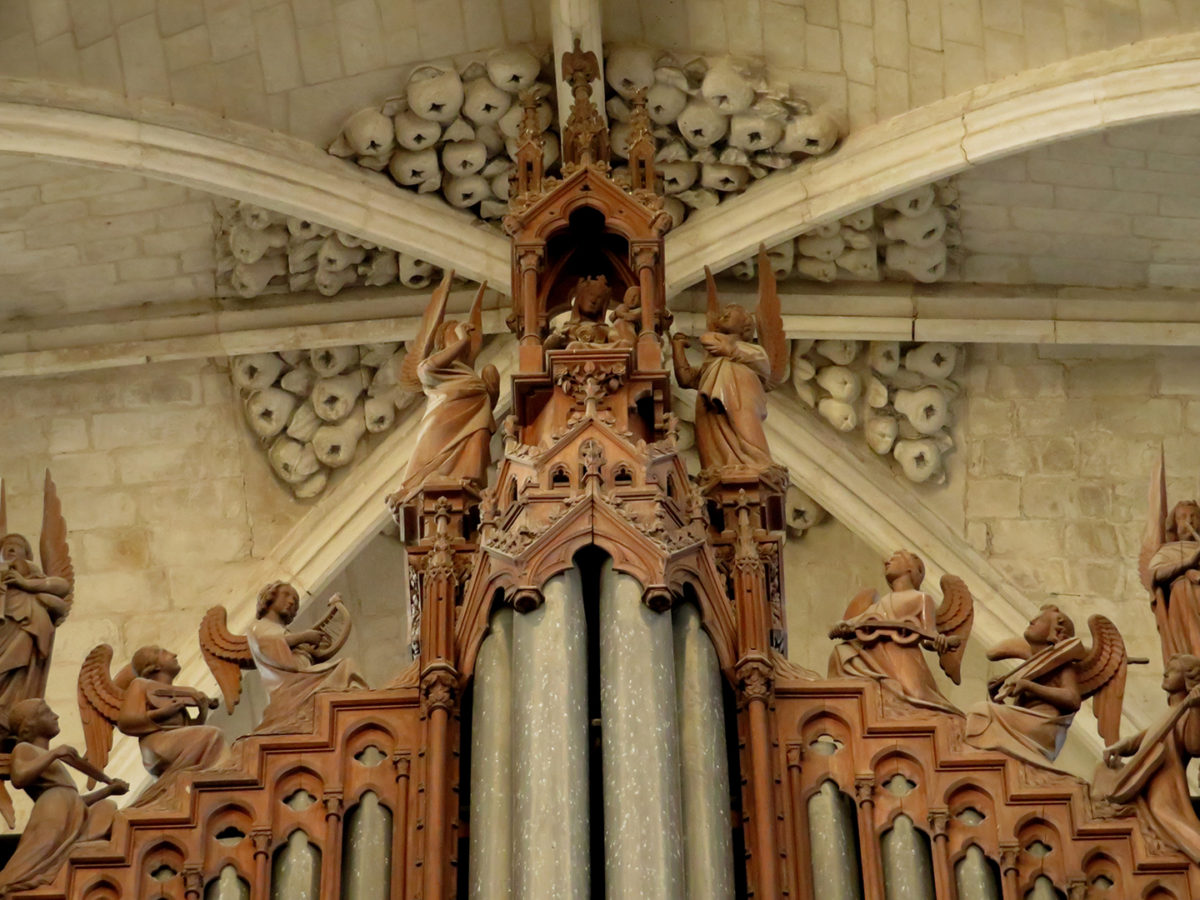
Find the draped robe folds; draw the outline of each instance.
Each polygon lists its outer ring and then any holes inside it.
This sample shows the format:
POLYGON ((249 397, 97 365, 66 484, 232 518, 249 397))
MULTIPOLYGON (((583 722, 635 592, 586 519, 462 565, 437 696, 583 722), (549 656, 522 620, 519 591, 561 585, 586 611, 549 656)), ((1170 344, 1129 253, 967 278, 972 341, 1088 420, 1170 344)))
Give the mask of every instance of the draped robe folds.
POLYGON ((1200 572, 1200 566, 1191 562, 1200 546, 1200 541, 1176 541, 1164 543, 1154 554, 1149 564, 1155 583, 1154 609, 1165 661, 1178 654, 1200 654, 1200 585, 1191 580, 1188 572, 1200 572))
POLYGON ((270 698, 262 720, 255 733, 295 733, 310 730, 312 726, 315 694, 319 692, 366 689, 366 683, 354 669, 351 661, 346 659, 321 663, 309 663, 306 657, 288 646, 286 629, 283 625, 265 618, 256 621, 247 634, 249 649, 270 698))
POLYGON ((698 395, 695 417, 696 444, 702 463, 706 467, 740 465, 762 468, 772 465, 763 424, 767 410, 763 380, 770 376, 770 363, 766 351, 758 345, 738 340, 729 356, 708 355, 702 365, 697 385, 698 395))
MULTIPOLYGON (((60 618, 53 615, 38 594, 11 585, 6 588, 0 587, 3 597, 0 624, 0 731, 9 732, 8 712, 17 701, 44 695, 55 628, 60 618)), ((40 573, 35 571, 34 575, 40 577, 40 573)))
POLYGON ((884 595, 858 616, 846 621, 857 630, 873 631, 876 636, 873 640, 851 639, 836 645, 829 663, 829 677, 857 677, 875 679, 883 689, 912 705, 958 715, 963 715, 939 691, 918 639, 903 644, 892 639, 891 634, 899 635, 900 627, 932 636, 936 634, 936 612, 932 596, 919 590, 904 590, 884 595))
MULTIPOLYGON (((1050 763, 1056 759, 1065 741, 1074 713, 1057 714, 1039 709, 1006 704, 989 700, 978 704, 968 712, 965 730, 966 742, 973 747, 986 750, 999 750, 1038 767, 1056 769, 1050 763)), ((1047 647, 1037 652, 1007 676, 1006 680, 1021 677, 1039 680, 1078 660, 1082 651, 1082 641, 1078 638, 1070 638, 1047 647)))
MULTIPOLYGON (((28 821, 12 856, 0 874, 0 895, 29 889, 51 882, 77 841, 102 838, 110 827, 116 808, 112 801, 102 800, 89 807, 81 797, 64 763, 56 759, 24 790, 35 801, 28 821)), ((19 743, 13 751, 14 764, 22 755, 32 762, 47 751, 28 743, 19 743)))
POLYGON ((436 367, 427 359, 418 365, 417 373, 427 396, 427 406, 420 424, 417 440, 405 474, 405 485, 410 487, 432 475, 453 479, 465 478, 479 485, 484 485, 490 460, 490 441, 495 428, 492 406, 493 400, 483 379, 467 363, 457 360, 445 367, 436 367))

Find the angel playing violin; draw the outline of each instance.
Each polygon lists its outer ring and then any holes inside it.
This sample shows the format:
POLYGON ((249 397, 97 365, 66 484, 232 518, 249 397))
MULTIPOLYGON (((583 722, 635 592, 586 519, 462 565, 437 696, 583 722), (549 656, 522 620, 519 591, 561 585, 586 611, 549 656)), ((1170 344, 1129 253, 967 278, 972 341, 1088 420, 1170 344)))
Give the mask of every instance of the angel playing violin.
POLYGON ((1139 573, 1143 584, 1150 593, 1150 601, 1159 633, 1164 663, 1179 654, 1200 655, 1200 504, 1193 500, 1180 501, 1168 513, 1164 462, 1161 453, 1151 477, 1147 518, 1139 560, 1139 573))
POLYGON ((994 647, 987 653, 989 660, 1014 659, 1023 660, 1014 670, 988 684, 991 700, 975 707, 968 715, 965 731, 967 744, 984 750, 999 750, 1031 764, 1051 769, 1063 746, 1071 722, 1084 701, 1091 698, 1101 737, 1110 745, 1119 738, 1122 703, 1128 663, 1124 642, 1114 623, 1102 615, 1093 615, 1088 622, 1093 639, 1090 651, 1076 635, 1073 621, 1056 606, 1048 605, 1031 621, 1022 638, 1015 638, 994 647))
POLYGON ((256 620, 246 635, 234 635, 227 629, 225 608, 217 606, 210 609, 201 623, 199 638, 201 651, 221 689, 228 710, 232 710, 241 696, 241 669, 257 668, 270 701, 255 733, 298 733, 311 729, 315 695, 319 692, 364 689, 368 686, 349 659, 331 661, 346 643, 351 626, 348 612, 337 593, 330 598, 328 614, 312 629, 288 631, 299 609, 299 593, 286 582, 274 582, 261 589, 256 602, 256 620), (335 618, 345 619, 339 632, 329 631, 335 618))
POLYGON ((487 284, 480 285, 466 323, 443 320, 453 272, 446 273, 424 315, 420 334, 403 358, 396 380, 405 390, 426 393, 427 402, 400 494, 405 495, 430 476, 469 482, 479 488, 486 485, 490 456, 490 441, 496 427, 492 412, 499 393, 499 375, 495 366, 489 364, 478 374, 473 367, 482 345, 482 298, 487 284))
POLYGON ((787 344, 783 329, 775 277, 767 259, 765 248, 759 247, 759 301, 754 317, 736 303, 720 307, 711 270, 705 269, 708 288, 707 331, 699 339, 708 356, 697 370, 688 363, 685 352, 691 338, 676 332, 671 339, 675 376, 681 387, 698 390, 695 418, 696 443, 702 469, 742 465, 760 469, 773 465, 763 426, 766 415, 766 391, 780 384, 786 371, 787 344), (756 325, 761 346, 752 343, 756 325))
POLYGON ((130 663, 114 679, 110 675, 113 650, 103 643, 91 650, 81 668, 78 684, 78 703, 85 734, 88 761, 100 769, 107 763, 114 725, 124 734, 138 739, 143 764, 157 780, 138 796, 132 806, 147 807, 172 796, 183 774, 219 768, 228 763, 228 747, 220 728, 204 724, 209 710, 219 703, 193 688, 173 685, 180 668, 176 655, 154 645, 136 650, 130 663))
POLYGON ((34 563, 31 544, 23 535, 7 533, 4 488, 0 482, 0 571, 0 591, 2 595, 2 618, 0 622, 0 743, 13 735, 8 718, 15 704, 25 699, 44 696, 55 631, 71 610, 73 599, 74 573, 66 540, 66 526, 54 482, 46 471, 43 498, 43 523, 39 545, 42 569, 34 563))
POLYGON ((880 598, 872 588, 858 594, 847 607, 843 620, 830 629, 830 637, 844 641, 835 647, 829 663, 829 677, 864 677, 876 680, 884 690, 911 705, 958 715, 963 714, 941 694, 926 662, 923 650, 936 651, 943 670, 956 684, 960 682, 962 657, 973 625, 974 600, 963 580, 950 574, 941 579, 943 602, 935 611, 934 598, 920 589, 925 573, 924 562, 912 552, 900 550, 885 561, 885 576, 892 591, 880 598))

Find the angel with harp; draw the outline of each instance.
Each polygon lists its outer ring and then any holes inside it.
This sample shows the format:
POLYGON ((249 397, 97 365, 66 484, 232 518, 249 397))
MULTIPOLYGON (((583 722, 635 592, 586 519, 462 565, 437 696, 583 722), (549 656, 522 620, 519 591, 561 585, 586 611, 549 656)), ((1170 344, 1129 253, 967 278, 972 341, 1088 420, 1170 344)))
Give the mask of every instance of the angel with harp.
POLYGON ((218 701, 193 688, 173 685, 181 669, 176 655, 157 646, 142 647, 134 653, 131 663, 123 668, 115 678, 111 677, 112 648, 104 643, 92 649, 81 668, 78 684, 78 703, 85 736, 88 761, 99 769, 106 765, 112 744, 114 726, 124 734, 138 739, 144 766, 157 780, 138 796, 132 806, 147 807, 172 796, 183 774, 223 767, 228 761, 228 747, 220 728, 204 724, 209 710, 217 707, 218 701))
POLYGON ((1100 614, 1091 616, 1088 623, 1094 642, 1089 650, 1075 634, 1074 622, 1056 606, 1047 605, 1033 618, 1021 638, 1013 638, 992 648, 987 655, 990 660, 1018 659, 1022 662, 1013 670, 988 684, 991 700, 975 707, 968 715, 965 732, 967 743, 979 749, 998 750, 1036 766, 1053 769, 1051 764, 1060 754, 1071 722, 1084 701, 1091 697, 1100 735, 1108 745, 1118 741, 1128 661, 1124 641, 1113 622, 1100 614))
POLYGON ((775 277, 767 259, 765 248, 760 246, 758 258, 759 286, 758 306, 753 316, 736 303, 720 307, 712 272, 705 268, 708 289, 707 330, 699 339, 708 356, 697 370, 688 363, 685 352, 691 338, 677 332, 672 336, 672 352, 676 378, 681 387, 698 390, 695 419, 696 445, 703 469, 731 466, 743 466, 762 469, 773 465, 762 422, 766 419, 766 392, 781 383, 786 372, 787 350, 775 277), (756 326, 761 346, 752 342, 756 326))
POLYGON ((1179 654, 1200 655, 1200 505, 1194 500, 1180 501, 1168 512, 1164 461, 1161 452, 1150 480, 1148 512, 1139 559, 1139 573, 1142 582, 1151 595, 1151 603, 1160 637, 1164 663, 1179 654))
POLYGON ((473 366, 482 345, 482 299, 487 283, 479 286, 467 322, 443 321, 454 272, 446 272, 423 317, 420 334, 404 356, 396 379, 404 390, 424 393, 428 399, 400 493, 406 494, 430 476, 470 482, 479 488, 485 486, 490 459, 490 442, 495 429, 493 409, 499 393, 499 372, 490 364, 477 374, 473 366))
POLYGON ((74 572, 66 539, 67 530, 54 482, 47 470, 43 490, 43 522, 39 545, 42 569, 35 564, 31 544, 23 535, 7 532, 5 489, 0 481, 0 574, 2 601, 0 625, 0 743, 12 737, 9 715, 15 704, 23 700, 44 695, 56 627, 69 615, 73 602, 74 572))
POLYGON ((877 681, 884 690, 910 705, 962 716, 961 712, 942 695, 925 660, 924 649, 936 652, 943 670, 956 685, 961 681, 961 661, 973 625, 974 599, 961 578, 946 574, 940 581, 944 602, 935 609, 934 598, 920 589, 925 575, 924 562, 914 554, 901 549, 885 560, 885 576, 892 591, 880 598, 872 588, 859 593, 849 604, 842 620, 831 629, 829 637, 843 641, 835 647, 829 663, 829 677, 866 677, 877 681))
POLYGON ((351 627, 350 616, 337 593, 330 598, 327 614, 311 629, 292 631, 288 629, 299 609, 299 593, 286 582, 274 582, 261 589, 256 602, 256 621, 245 635, 235 635, 228 630, 224 606, 211 607, 201 623, 199 638, 201 651, 222 692, 227 710, 232 711, 241 697, 241 670, 256 668, 270 697, 255 734, 299 733, 311 729, 315 695, 320 692, 366 689, 367 684, 350 659, 331 660, 346 643, 351 627), (335 618, 344 619, 339 631, 331 631, 335 618))

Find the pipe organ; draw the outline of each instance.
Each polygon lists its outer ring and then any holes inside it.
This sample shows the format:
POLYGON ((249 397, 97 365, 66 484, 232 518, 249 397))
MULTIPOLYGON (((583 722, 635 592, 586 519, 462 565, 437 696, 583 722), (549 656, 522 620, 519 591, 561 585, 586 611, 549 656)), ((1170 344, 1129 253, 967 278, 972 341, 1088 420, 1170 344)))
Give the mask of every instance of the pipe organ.
POLYGON ((106 841, 80 844, 48 884, 17 894, 28 898, 231 900, 446 900, 583 900, 587 898, 865 900, 1085 900, 1200 897, 1200 866, 1147 825, 1132 802, 1110 803, 1084 783, 1001 751, 971 746, 963 716, 914 697, 925 646, 953 662, 965 614, 951 604, 936 613, 912 572, 897 574, 886 615, 859 601, 842 634, 869 674, 824 678, 796 667, 781 654, 785 472, 764 458, 752 416, 772 369, 769 279, 760 287, 759 347, 749 315, 711 307, 704 366, 693 370, 678 337, 673 344, 676 379, 697 386, 698 475, 682 451, 667 362, 662 238, 670 223, 653 188, 653 149, 643 97, 634 101, 627 173, 611 171, 604 128, 592 103, 587 54, 563 61, 575 98, 560 177, 545 176, 540 132, 531 125, 521 136, 506 229, 512 240, 512 318, 519 359, 495 470, 486 469, 490 411, 466 405, 495 387, 466 365, 472 332, 439 328, 415 377, 454 384, 426 413, 422 435, 438 453, 409 463, 410 480, 389 502, 407 542, 411 582, 396 586, 396 615, 417 611, 416 660, 385 689, 318 692, 309 733, 249 735, 237 743, 235 768, 195 774, 176 807, 122 812, 106 841))

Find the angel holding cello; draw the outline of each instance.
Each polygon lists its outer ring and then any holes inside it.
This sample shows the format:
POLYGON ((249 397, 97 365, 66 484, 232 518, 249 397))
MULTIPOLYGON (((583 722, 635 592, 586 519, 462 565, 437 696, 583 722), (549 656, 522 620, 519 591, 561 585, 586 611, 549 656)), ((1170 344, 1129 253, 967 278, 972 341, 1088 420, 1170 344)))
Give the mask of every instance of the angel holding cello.
POLYGON ((396 380, 405 390, 425 393, 427 402, 400 492, 401 497, 430 477, 466 481, 480 488, 486 485, 490 456, 490 442, 496 426, 492 411, 499 393, 499 372, 490 364, 477 374, 473 365, 482 345, 482 299, 487 283, 479 286, 467 322, 443 321, 453 273, 449 270, 435 291, 423 318, 420 334, 403 358, 396 380))
POLYGON ((729 466, 743 466, 760 469, 773 465, 763 425, 766 415, 766 391, 782 382, 787 366, 787 342, 784 334, 775 277, 762 246, 758 254, 759 300, 754 316, 736 303, 720 307, 712 272, 705 267, 708 288, 707 331, 699 339, 708 356, 698 369, 689 364, 685 352, 692 339, 678 332, 672 336, 672 352, 676 379, 682 387, 698 390, 695 418, 696 443, 702 468, 707 469, 729 466), (761 346, 752 342, 756 327, 761 346))
POLYGON ((351 627, 349 614, 337 593, 330 598, 328 612, 312 629, 288 630, 299 609, 299 593, 289 584, 277 580, 260 590, 256 603, 256 621, 245 635, 235 635, 227 629, 225 607, 212 607, 202 621, 199 637, 201 651, 225 697, 227 709, 231 711, 241 697, 241 669, 257 669, 270 699, 255 733, 303 733, 312 727, 315 696, 319 692, 364 689, 368 686, 350 659, 332 660, 347 641, 351 627), (340 630, 331 630, 335 618, 344 619, 340 630))

